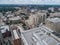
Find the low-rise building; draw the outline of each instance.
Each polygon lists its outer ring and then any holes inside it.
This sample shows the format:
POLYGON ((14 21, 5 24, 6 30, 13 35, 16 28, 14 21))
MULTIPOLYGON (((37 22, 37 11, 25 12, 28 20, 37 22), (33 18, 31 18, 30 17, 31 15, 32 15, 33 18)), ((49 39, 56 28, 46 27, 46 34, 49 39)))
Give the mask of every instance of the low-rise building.
POLYGON ((10 37, 11 37, 11 32, 8 25, 4 25, 0 27, 0 28, 3 38, 10 37))
POLYGON ((0 13, 0 19, 3 15, 3 13, 0 13))
POLYGON ((0 26, 5 25, 5 24, 1 18, 0 19, 0 26))
POLYGON ((9 22, 12 24, 16 23, 20 23, 21 22, 21 18, 18 16, 16 17, 11 17, 8 19, 8 23, 9 22))

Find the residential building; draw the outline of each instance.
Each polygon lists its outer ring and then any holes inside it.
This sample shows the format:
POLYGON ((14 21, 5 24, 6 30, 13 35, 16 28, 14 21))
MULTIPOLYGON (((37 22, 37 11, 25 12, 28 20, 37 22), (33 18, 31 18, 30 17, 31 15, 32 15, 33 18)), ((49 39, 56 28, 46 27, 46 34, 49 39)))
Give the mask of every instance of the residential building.
POLYGON ((49 10, 47 11, 54 12, 55 12, 55 8, 51 7, 47 9, 49 10))

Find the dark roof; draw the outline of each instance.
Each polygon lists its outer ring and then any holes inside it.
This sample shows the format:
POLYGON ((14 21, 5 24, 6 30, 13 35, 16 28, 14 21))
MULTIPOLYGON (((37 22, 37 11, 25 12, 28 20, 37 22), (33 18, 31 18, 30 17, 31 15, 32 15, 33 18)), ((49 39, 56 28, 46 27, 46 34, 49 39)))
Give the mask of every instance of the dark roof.
POLYGON ((56 32, 52 32, 52 34, 53 34, 59 38, 60 38, 60 34, 56 32))

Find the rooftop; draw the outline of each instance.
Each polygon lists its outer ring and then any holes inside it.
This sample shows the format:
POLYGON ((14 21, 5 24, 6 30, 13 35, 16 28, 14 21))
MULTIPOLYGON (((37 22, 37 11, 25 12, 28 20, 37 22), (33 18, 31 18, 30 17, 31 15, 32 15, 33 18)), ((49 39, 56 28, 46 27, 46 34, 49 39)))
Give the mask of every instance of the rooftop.
POLYGON ((17 17, 12 17, 8 19, 10 20, 20 20, 21 19, 18 15, 17 17))
POLYGON ((15 30, 13 30, 13 35, 15 39, 19 39, 20 38, 18 32, 15 30))
POLYGON ((60 18, 50 18, 46 19, 49 20, 51 22, 56 23, 60 22, 60 18))
POLYGON ((32 33, 38 31, 40 29, 38 28, 34 28, 36 29, 31 29, 21 33, 23 34, 23 35, 25 39, 29 45, 32 45, 32 38, 31 40, 32 36, 32 33), (28 36, 28 37, 27 38, 27 36, 28 36))
POLYGON ((43 42, 44 45, 48 44, 46 45, 57 45, 59 42, 52 37, 48 35, 48 34, 41 31, 40 31, 36 33, 35 31, 34 35, 37 36, 38 40, 42 42, 43 42), (45 43, 45 44, 44 44, 44 43, 45 43))
POLYGON ((60 34, 55 32, 53 32, 51 33, 55 35, 59 38, 60 38, 60 34))
POLYGON ((0 26, 4 25, 4 21, 3 23, 2 19, 0 19, 0 26))
MULTIPOLYGON (((48 31, 51 29, 44 27, 46 26, 42 26, 37 28, 36 28, 28 30, 29 31, 22 32, 22 34, 24 38, 28 44, 28 45, 32 45, 32 41, 31 37, 32 39, 32 34, 36 32, 37 33, 37 37, 38 35, 40 37, 39 40, 41 37, 41 41, 43 39, 44 41, 46 37, 46 40, 50 39, 52 37, 50 37, 45 34, 44 33, 44 32, 48 33, 46 32, 50 32, 52 31, 48 31), (43 31, 41 33, 44 34, 42 37, 39 35, 40 33, 40 30, 43 31), (28 37, 27 38, 27 36, 28 36, 28 37), (47 38, 48 36, 48 39, 47 38), (38 33, 38 32, 39 32, 39 33, 38 33)), ((52 42, 52 39, 55 40, 52 38, 51 40, 52 42)), ((54 41, 54 43, 55 43, 55 42, 54 41)))
POLYGON ((50 13, 51 16, 60 16, 60 12, 55 12, 57 13, 50 13))
POLYGON ((7 25, 5 25, 0 27, 1 31, 1 33, 5 33, 7 28, 9 32, 9 26, 7 25))

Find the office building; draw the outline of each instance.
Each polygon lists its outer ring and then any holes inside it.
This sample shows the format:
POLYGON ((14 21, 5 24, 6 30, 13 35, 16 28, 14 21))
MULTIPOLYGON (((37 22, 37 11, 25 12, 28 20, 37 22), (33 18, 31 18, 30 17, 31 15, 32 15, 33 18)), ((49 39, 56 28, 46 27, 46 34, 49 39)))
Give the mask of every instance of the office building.
POLYGON ((22 45, 21 38, 21 34, 17 31, 19 30, 14 29, 13 31, 12 29, 12 37, 13 45, 22 45))
POLYGON ((52 38, 51 34, 53 31, 45 26, 41 25, 43 26, 40 26, 40 27, 28 30, 29 31, 22 32, 21 36, 22 38, 22 44, 29 45, 59 45, 60 44, 59 41, 57 41, 53 36, 52 38))
POLYGON ((60 18, 60 12, 56 12, 54 13, 50 13, 50 17, 56 17, 60 18))
POLYGON ((46 26, 56 32, 60 33, 60 18, 48 18, 46 21, 46 26))
POLYGON ((31 28, 33 28, 39 26, 40 23, 45 23, 45 20, 47 16, 46 13, 38 13, 36 14, 32 14, 30 15, 28 20, 25 21, 26 25, 31 28))
MULTIPOLYGON (((40 31, 34 32, 32 38, 32 45, 59 45, 59 42, 52 37, 49 32, 43 32, 42 30, 40 31)), ((45 31, 45 30, 44 29, 44 31, 45 31)))

